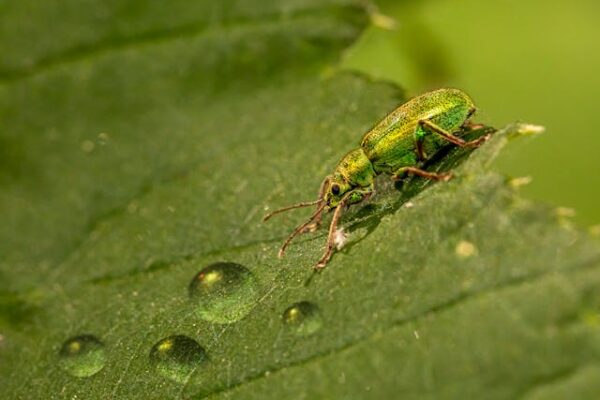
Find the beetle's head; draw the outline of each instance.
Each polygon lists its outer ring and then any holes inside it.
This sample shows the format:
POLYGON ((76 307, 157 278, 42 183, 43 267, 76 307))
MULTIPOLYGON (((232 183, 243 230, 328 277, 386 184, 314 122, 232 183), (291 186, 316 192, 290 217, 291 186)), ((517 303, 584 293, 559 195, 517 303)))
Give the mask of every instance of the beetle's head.
POLYGON ((328 184, 324 193, 324 200, 329 208, 335 208, 339 203, 343 197, 345 193, 352 189, 351 185, 345 180, 343 176, 335 174, 329 178, 328 184))

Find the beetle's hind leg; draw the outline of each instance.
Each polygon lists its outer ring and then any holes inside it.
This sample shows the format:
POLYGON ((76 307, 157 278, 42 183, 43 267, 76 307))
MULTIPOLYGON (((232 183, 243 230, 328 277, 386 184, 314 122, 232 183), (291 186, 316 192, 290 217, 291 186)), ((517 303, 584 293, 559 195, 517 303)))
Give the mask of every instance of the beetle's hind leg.
MULTIPOLYGON (((460 147, 477 147, 489 138, 489 134, 471 141, 467 141, 447 131, 436 124, 429 120, 420 120, 414 134, 415 138, 415 147, 419 161, 425 161, 427 157, 423 148, 424 140, 429 132, 436 133, 447 141, 460 147)), ((426 171, 422 169, 410 166, 398 168, 392 175, 392 180, 401 180, 405 174, 410 173, 432 180, 447 181, 452 178, 452 173, 435 173, 426 171)), ((470 129, 477 129, 480 125, 472 125, 468 119, 463 127, 470 129)))
POLYGON ((486 128, 486 125, 479 123, 475 123, 469 120, 468 120, 462 125, 461 129, 470 131, 486 128))
POLYGON ((424 151, 423 144, 424 146, 425 133, 421 127, 419 126, 415 133, 415 141, 417 156, 418 160, 422 162, 426 160, 427 156, 424 151))
POLYGON ((452 172, 440 173, 436 173, 430 172, 414 167, 406 166, 408 167, 402 167, 395 171, 392 175, 392 179, 396 181, 402 179, 404 174, 409 173, 423 177, 428 179, 440 181, 449 181, 452 177, 452 172))
POLYGON ((471 118, 475 113, 478 110, 474 107, 469 110, 469 111, 467 116, 463 124, 462 123, 461 129, 466 130, 474 130, 481 129, 487 127, 483 124, 479 123, 474 123, 471 119, 471 118))
POLYGON ((474 140, 468 141, 456 136, 440 127, 434 123, 429 120, 419 120, 419 126, 430 130, 439 135, 449 142, 454 144, 460 147, 476 147, 480 145, 488 139, 490 135, 486 135, 474 140))

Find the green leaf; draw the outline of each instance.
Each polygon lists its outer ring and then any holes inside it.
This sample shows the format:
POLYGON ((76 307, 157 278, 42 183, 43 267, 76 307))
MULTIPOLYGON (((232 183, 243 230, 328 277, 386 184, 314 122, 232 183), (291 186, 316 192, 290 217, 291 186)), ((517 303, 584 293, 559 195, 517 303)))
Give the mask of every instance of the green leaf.
POLYGON ((60 6, 31 1, 3 2, 1 15, 0 126, 0 386, 6 398, 257 398, 426 398, 545 398, 567 392, 590 398, 597 392, 600 349, 600 252, 599 245, 550 209, 523 201, 507 179, 487 170, 493 157, 509 139, 532 129, 518 124, 499 131, 479 150, 447 148, 430 163, 430 170, 455 170, 455 180, 433 184, 414 178, 398 188, 381 178, 378 195, 368 204, 356 207, 342 220, 349 240, 324 271, 314 276, 311 267, 324 248, 324 231, 297 240, 283 260, 276 259, 277 247, 307 212, 299 211, 262 224, 265 209, 315 197, 319 182, 341 155, 355 146, 362 133, 404 99, 399 88, 334 68, 342 50, 355 40, 367 23, 367 13, 351 1, 309 2, 175 2, 166 9, 137 2, 62 2, 60 6), (62 21, 49 36, 58 15, 62 21))

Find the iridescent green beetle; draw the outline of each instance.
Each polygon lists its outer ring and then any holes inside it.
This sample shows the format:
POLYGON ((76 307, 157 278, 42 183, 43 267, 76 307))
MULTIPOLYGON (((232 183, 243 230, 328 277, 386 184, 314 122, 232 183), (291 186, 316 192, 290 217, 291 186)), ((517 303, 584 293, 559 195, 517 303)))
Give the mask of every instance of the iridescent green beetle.
POLYGON ((405 174, 410 173, 434 180, 449 180, 451 173, 432 173, 418 168, 427 158, 449 143, 459 146, 477 146, 487 139, 489 135, 470 141, 466 141, 460 137, 473 126, 470 120, 476 109, 470 97, 461 90, 445 88, 426 93, 412 99, 397 108, 362 137, 360 147, 347 153, 340 161, 332 174, 323 179, 317 200, 295 204, 275 211, 265 216, 264 221, 276 214, 301 207, 316 206, 316 210, 310 218, 295 229, 281 247, 279 257, 283 257, 285 250, 294 238, 301 233, 312 231, 320 225, 323 213, 335 210, 329 229, 326 249, 322 257, 315 266, 315 270, 324 268, 333 254, 337 225, 346 207, 364 201, 374 193, 374 178, 381 173, 390 174, 394 180, 402 178, 405 174))

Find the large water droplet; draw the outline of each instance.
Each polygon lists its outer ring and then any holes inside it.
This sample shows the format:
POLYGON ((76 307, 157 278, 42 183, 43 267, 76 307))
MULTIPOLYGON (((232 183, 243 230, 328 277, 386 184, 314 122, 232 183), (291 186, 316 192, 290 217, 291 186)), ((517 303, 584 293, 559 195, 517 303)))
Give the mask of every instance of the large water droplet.
POLYGON ((205 350, 194 340, 186 336, 180 335, 174 335, 165 338, 156 343, 152 348, 149 355, 151 363, 160 374, 177 382, 181 383, 185 383, 193 372, 207 359, 205 350))
POLYGON ((60 357, 60 366, 71 375, 77 377, 89 377, 97 373, 104 367, 106 360, 105 349, 103 343, 94 336, 90 335, 80 335, 68 339, 63 345, 59 353, 60 357))
POLYGON ((305 336, 310 335, 318 331, 322 325, 322 317, 319 309, 317 305, 306 301, 302 301, 294 304, 285 310, 282 317, 285 324, 298 336, 305 336))
POLYGON ((190 298, 195 302, 198 315, 205 320, 216 323, 231 323, 239 320, 248 314, 257 301, 259 295, 258 284, 253 274, 246 268, 238 264, 226 262, 221 262, 210 265, 199 272, 192 280, 189 286, 190 298))

